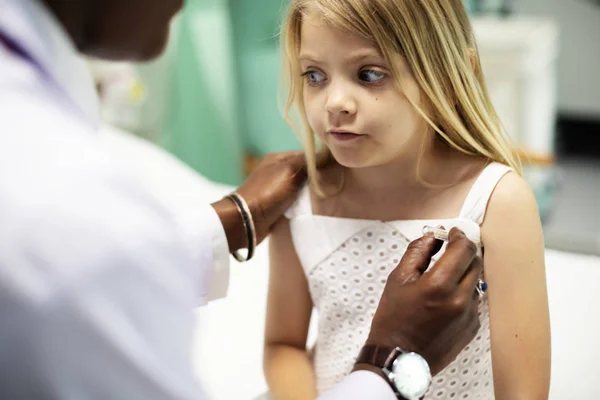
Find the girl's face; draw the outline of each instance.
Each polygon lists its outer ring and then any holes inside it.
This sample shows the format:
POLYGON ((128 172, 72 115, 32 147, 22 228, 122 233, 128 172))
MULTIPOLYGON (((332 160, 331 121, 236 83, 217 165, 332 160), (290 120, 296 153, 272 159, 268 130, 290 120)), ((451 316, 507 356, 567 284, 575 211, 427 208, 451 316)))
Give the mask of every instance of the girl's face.
MULTIPOLYGON (((341 165, 351 168, 373 167, 392 163, 407 155, 418 152, 426 123, 395 84, 388 65, 376 47, 370 41, 324 24, 317 15, 309 13, 303 22, 301 31, 300 66, 304 79, 303 97, 308 121, 312 129, 330 150, 335 158, 341 165)), ((419 105, 421 97, 420 89, 406 62, 398 56, 398 66, 401 73, 400 79, 406 93, 419 105)))

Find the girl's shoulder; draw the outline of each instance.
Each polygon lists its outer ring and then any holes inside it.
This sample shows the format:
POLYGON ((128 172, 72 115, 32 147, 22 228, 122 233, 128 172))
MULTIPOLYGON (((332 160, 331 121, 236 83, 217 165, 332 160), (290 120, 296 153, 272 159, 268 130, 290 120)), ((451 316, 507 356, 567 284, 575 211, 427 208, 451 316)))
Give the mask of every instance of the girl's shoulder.
MULTIPOLYGON (((503 197, 507 187, 509 192, 515 189, 522 188, 527 186, 524 180, 509 166, 496 162, 491 161, 486 163, 475 176, 470 179, 471 182, 463 204, 460 216, 470 219, 481 225, 486 217, 491 201, 499 195, 503 197)), ((511 201, 517 200, 514 196, 511 201)))
POLYGON ((487 214, 494 213, 492 214, 503 215, 509 213, 532 213, 536 215, 538 214, 536 199, 532 189, 525 179, 515 172, 511 170, 505 170, 506 172, 500 176, 491 193, 488 201, 487 214))

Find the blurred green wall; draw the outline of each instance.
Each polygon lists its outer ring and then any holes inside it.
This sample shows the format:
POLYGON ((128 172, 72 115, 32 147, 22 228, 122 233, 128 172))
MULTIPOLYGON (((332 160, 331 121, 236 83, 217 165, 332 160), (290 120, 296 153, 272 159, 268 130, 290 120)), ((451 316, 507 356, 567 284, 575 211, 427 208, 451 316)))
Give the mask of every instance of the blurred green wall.
POLYGON ((240 0, 188 0, 173 29, 173 38, 166 56, 148 68, 140 68, 154 90, 154 97, 145 111, 144 121, 156 121, 159 133, 148 135, 156 137, 157 142, 203 175, 213 180, 237 185, 243 178, 243 161, 246 154, 261 156, 267 153, 300 148, 299 141, 283 121, 277 99, 280 79, 278 39, 278 30, 281 12, 287 0, 261 0, 259 8, 256 1, 240 0))
POLYGON ((299 141, 283 120, 277 100, 280 78, 280 63, 278 41, 279 22, 287 0, 260 0, 260 7, 256 1, 240 0, 229 0, 236 53, 236 69, 239 86, 238 103, 242 122, 241 136, 247 149, 256 155, 263 155, 270 152, 301 148, 299 141))
POLYGON ((230 14, 226 0, 203 0, 201 1, 188 1, 176 25, 173 55, 169 70, 169 81, 166 94, 170 100, 166 105, 164 126, 160 141, 164 147, 205 176, 215 181, 238 185, 243 178, 243 145, 239 132, 238 94, 235 72, 230 14))

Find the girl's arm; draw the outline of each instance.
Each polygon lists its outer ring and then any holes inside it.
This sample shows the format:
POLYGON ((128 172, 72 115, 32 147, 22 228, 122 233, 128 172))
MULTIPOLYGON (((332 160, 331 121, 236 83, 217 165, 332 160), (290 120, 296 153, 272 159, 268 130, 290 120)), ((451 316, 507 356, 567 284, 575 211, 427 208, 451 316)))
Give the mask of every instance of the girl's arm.
POLYGON ((489 286, 488 290, 490 313, 491 345, 495 395, 496 400, 541 399, 547 400, 549 393, 551 353, 550 348, 550 327, 544 258, 544 242, 539 214, 533 193, 524 180, 516 174, 510 173, 500 181, 491 198, 482 228, 482 239, 485 244, 484 259, 485 278, 489 286))
POLYGON ((314 400, 317 395, 313 369, 306 349, 306 345, 311 313, 313 307, 306 278, 292 242, 288 220, 284 218, 276 224, 270 237, 270 278, 268 294, 265 343, 264 371, 270 390, 270 398, 274 400, 314 400))

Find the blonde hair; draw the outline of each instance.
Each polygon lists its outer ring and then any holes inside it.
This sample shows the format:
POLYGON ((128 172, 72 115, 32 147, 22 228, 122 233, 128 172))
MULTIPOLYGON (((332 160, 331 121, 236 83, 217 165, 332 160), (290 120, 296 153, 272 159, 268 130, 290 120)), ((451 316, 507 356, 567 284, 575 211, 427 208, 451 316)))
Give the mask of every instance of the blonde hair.
MULTIPOLYGON (((412 99, 407 99, 429 125, 444 141, 457 150, 470 155, 479 156, 505 164, 520 172, 522 168, 490 100, 484 81, 471 25, 462 0, 291 0, 281 31, 281 48, 285 85, 287 96, 283 108, 284 117, 290 126, 298 132, 305 148, 309 174, 319 193, 317 164, 320 156, 327 157, 331 154, 317 152, 315 135, 308 124, 303 99, 303 83, 298 58, 300 43, 301 25, 308 6, 319 13, 322 20, 332 26, 372 41, 379 49, 391 68, 394 76, 400 76, 397 64, 392 61, 399 55, 406 60, 427 100, 427 112, 412 99)), ((397 83, 402 90, 402 82, 397 79, 397 83)))

